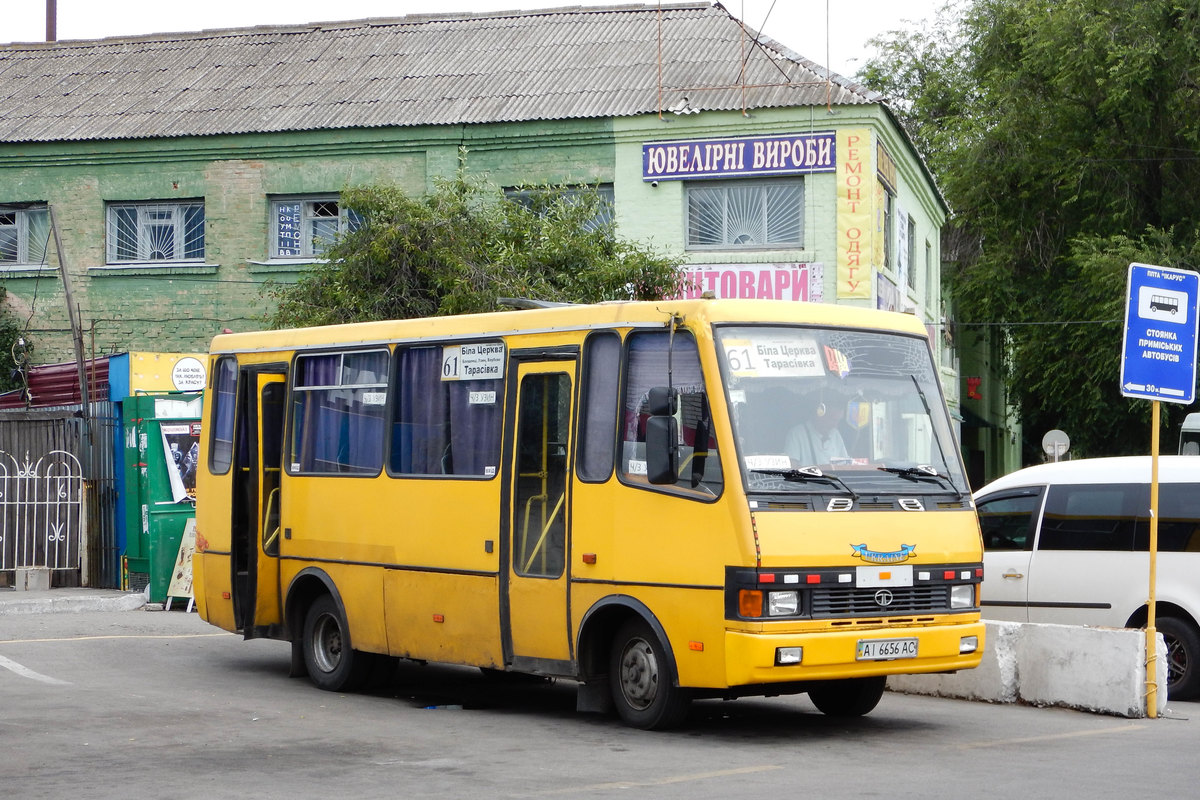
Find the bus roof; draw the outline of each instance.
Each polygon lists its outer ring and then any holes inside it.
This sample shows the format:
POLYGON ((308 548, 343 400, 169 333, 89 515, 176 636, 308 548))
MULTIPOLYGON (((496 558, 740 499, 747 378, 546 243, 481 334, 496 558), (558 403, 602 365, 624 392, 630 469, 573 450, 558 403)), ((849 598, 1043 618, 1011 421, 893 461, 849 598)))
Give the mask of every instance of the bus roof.
POLYGON ((832 304, 762 300, 712 300, 694 299, 568 305, 477 314, 345 324, 341 325, 220 334, 211 341, 211 353, 258 351, 288 351, 299 348, 336 344, 368 344, 427 338, 472 337, 529 332, 665 324, 669 315, 683 316, 684 321, 811 324, 889 330, 925 336, 925 326, 913 315, 832 304))

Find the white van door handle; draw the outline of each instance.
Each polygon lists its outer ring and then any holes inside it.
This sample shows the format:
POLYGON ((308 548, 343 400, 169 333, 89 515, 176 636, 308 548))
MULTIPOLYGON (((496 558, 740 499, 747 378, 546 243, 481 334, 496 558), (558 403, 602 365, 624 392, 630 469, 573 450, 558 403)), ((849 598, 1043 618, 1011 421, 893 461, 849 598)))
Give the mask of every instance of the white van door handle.
POLYGON ((1022 579, 1025 574, 1017 572, 1010 568, 1007 572, 1003 573, 1002 577, 1006 579, 1022 579))

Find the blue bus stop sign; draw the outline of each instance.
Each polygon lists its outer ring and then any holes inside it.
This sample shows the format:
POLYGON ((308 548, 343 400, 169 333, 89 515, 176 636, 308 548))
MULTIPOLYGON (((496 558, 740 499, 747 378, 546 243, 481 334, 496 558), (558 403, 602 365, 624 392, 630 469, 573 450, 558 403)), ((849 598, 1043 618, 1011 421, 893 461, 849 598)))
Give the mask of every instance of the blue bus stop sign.
POLYGON ((1134 263, 1129 266, 1123 352, 1120 381, 1123 396, 1186 404, 1192 404, 1195 395, 1198 304, 1200 277, 1196 272, 1134 263))

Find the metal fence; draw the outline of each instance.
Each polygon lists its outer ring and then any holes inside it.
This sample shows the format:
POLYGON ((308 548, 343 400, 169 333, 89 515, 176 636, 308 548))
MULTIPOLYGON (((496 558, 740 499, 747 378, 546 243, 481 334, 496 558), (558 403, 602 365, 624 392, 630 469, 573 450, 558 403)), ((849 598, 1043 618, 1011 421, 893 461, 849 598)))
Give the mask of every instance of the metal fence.
POLYGON ((33 566, 72 571, 61 579, 69 585, 76 575, 81 584, 111 588, 120 587, 116 532, 115 429, 117 424, 115 406, 108 402, 91 403, 90 421, 83 418, 80 405, 52 409, 0 412, 0 573, 33 566))

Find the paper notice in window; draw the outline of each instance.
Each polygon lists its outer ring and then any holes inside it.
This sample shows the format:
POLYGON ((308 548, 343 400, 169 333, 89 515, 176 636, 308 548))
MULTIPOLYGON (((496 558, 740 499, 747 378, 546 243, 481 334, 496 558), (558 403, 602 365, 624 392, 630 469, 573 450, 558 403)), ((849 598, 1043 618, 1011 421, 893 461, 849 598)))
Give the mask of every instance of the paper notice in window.
POLYGON ((505 345, 499 342, 478 342, 443 347, 441 378, 444 381, 502 379, 504 375, 505 345))
POLYGON ((765 333, 760 337, 723 340, 726 360, 732 374, 741 377, 805 377, 825 375, 817 343, 811 337, 788 337, 765 333))

